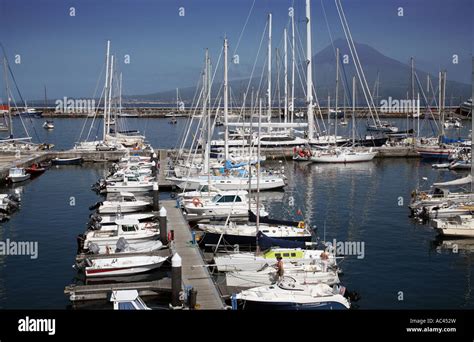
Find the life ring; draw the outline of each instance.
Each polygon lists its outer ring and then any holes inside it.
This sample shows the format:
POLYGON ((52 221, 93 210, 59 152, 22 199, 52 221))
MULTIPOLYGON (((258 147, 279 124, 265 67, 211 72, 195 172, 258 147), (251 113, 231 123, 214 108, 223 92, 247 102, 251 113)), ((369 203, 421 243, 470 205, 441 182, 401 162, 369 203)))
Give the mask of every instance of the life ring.
POLYGON ((192 203, 193 203, 195 207, 201 206, 202 207, 203 205, 199 198, 193 198, 192 203))

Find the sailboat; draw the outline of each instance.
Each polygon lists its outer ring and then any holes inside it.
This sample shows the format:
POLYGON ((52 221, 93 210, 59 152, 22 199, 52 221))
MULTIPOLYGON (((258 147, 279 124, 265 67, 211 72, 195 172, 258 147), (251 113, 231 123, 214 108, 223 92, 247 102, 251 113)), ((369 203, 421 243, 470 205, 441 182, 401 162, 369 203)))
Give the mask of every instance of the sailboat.
MULTIPOLYGON (((367 150, 358 149, 354 146, 350 147, 339 147, 335 146, 325 150, 319 150, 313 151, 311 158, 311 162, 322 163, 341 163, 364 162, 372 160, 378 153, 371 148, 367 150)), ((355 145, 355 77, 353 77, 353 100, 352 123, 353 145, 355 145)), ((337 134, 337 121, 336 119, 335 130, 335 134, 337 134)), ((337 49, 337 60, 339 56, 339 49, 337 49)), ((336 89, 338 82, 338 77, 336 80, 336 89)), ((337 107, 337 95, 336 97, 336 109, 337 107)))

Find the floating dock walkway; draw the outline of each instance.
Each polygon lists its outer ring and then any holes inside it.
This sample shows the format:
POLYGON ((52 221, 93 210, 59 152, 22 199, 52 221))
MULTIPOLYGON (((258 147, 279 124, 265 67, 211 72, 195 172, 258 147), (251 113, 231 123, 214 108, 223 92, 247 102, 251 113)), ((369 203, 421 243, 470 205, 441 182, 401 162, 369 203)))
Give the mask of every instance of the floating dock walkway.
POLYGON ((220 310, 225 308, 221 295, 213 279, 209 272, 202 253, 197 244, 193 244, 193 240, 191 230, 180 209, 176 207, 176 202, 169 200, 159 202, 167 210, 167 223, 168 229, 174 231, 174 242, 172 247, 179 255, 182 259, 182 280, 185 285, 192 286, 197 292, 197 299, 196 303, 198 308, 206 310, 220 310))

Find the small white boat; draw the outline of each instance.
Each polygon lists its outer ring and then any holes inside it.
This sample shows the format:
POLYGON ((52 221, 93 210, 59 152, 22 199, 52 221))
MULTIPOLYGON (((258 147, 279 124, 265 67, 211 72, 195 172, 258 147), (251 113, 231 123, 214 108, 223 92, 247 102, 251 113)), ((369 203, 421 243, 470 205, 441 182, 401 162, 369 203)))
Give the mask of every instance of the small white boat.
POLYGON ((122 213, 126 213, 143 211, 150 206, 150 202, 142 201, 136 199, 133 193, 121 192, 120 194, 121 198, 120 201, 109 201, 99 202, 95 205, 89 208, 92 210, 98 208, 98 212, 102 214, 114 214, 119 212, 122 213))
POLYGON ((54 129, 55 125, 54 127, 54 122, 52 121, 45 121, 43 124, 43 128, 48 129, 46 130, 50 130, 54 129))
POLYGON ((137 290, 114 290, 111 295, 110 300, 113 304, 114 310, 151 310, 143 301, 140 297, 137 290))
POLYGON ((15 167, 14 168, 10 168, 8 177, 6 178, 9 180, 13 183, 21 182, 25 181, 29 179, 31 175, 28 173, 25 172, 27 171, 23 168, 15 167))
POLYGON ((165 257, 157 256, 121 256, 123 257, 107 258, 89 260, 88 264, 85 268, 85 273, 86 277, 102 277, 115 276, 130 275, 140 273, 148 272, 154 269, 160 268, 167 259, 165 257))
POLYGON ((108 193, 119 193, 124 191, 129 192, 147 192, 152 191, 154 186, 155 182, 147 181, 143 181, 139 180, 139 178, 131 176, 127 176, 122 182, 108 182, 105 191, 108 193))
POLYGON ((350 308, 350 302, 344 295, 346 291, 344 287, 336 285, 332 287, 326 284, 308 285, 303 285, 298 283, 289 277, 284 277, 284 279, 275 285, 257 287, 240 292, 234 297, 239 301, 243 302, 245 309, 255 309, 260 310, 264 309, 279 310, 337 310, 350 308))
POLYGON ((100 215, 95 215, 90 219, 101 223, 103 225, 116 224, 116 221, 121 219, 130 220, 146 221, 155 218, 155 215, 152 213, 140 213, 132 214, 134 213, 130 214, 126 214, 116 215, 112 214, 110 215, 106 214, 100 215))
POLYGON ((473 215, 459 215, 452 218, 444 219, 436 219, 432 220, 432 226, 442 235, 447 236, 470 237, 474 237, 474 222, 473 215))

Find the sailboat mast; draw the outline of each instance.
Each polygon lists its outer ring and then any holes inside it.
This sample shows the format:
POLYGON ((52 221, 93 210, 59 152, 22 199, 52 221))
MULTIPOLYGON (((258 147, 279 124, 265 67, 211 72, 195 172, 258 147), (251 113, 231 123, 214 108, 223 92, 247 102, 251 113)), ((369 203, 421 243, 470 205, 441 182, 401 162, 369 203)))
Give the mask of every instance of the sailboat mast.
POLYGON ((256 172, 257 182, 257 187, 256 202, 257 206, 256 211, 257 209, 256 218, 256 245, 257 253, 259 253, 258 236, 258 234, 260 226, 260 200, 259 202, 260 196, 260 161, 261 145, 260 141, 261 131, 261 127, 262 105, 262 99, 260 99, 259 106, 258 130, 258 134, 257 161, 257 168, 256 172))
POLYGON ((336 51, 336 81, 335 100, 335 115, 334 122, 335 128, 334 127, 335 140, 334 142, 336 145, 337 141, 337 132, 338 112, 338 99, 339 79, 339 48, 337 48, 336 51))
POLYGON ((103 140, 105 143, 107 131, 107 111, 108 107, 107 106, 108 88, 109 68, 109 64, 110 44, 110 40, 107 41, 106 58, 106 70, 105 83, 104 100, 103 117, 104 115, 103 128, 103 140))
POLYGON ((356 97, 356 80, 355 76, 353 76, 352 81, 352 145, 355 146, 355 115, 356 97))
POLYGON ((179 97, 178 88, 176 88, 176 110, 178 113, 179 109, 179 97))
POLYGON ((207 95, 208 106, 207 115, 208 113, 207 120, 207 140, 206 157, 207 163, 208 185, 208 190, 210 194, 211 181, 210 168, 210 145, 212 136, 211 129, 211 105, 210 101, 211 97, 211 63, 209 54, 207 49, 206 51, 207 74, 207 80, 208 84, 207 89, 208 90, 207 95))
POLYGON ((311 141, 314 136, 314 127, 313 104, 313 99, 312 90, 313 86, 312 81, 312 58, 311 35, 311 23, 310 19, 311 15, 310 4, 310 0, 306 0, 306 18, 307 40, 307 49, 306 53, 307 63, 307 109, 308 131, 308 140, 311 141))
POLYGON ((228 124, 228 42, 226 37, 224 40, 224 83, 223 87, 224 97, 224 129, 225 155, 225 159, 228 160, 229 154, 228 141, 229 137, 228 124))
POLYGON ((8 73, 7 60, 5 56, 4 56, 3 60, 4 74, 5 87, 6 95, 6 100, 8 113, 9 125, 8 123, 9 134, 9 138, 12 139, 13 137, 13 129, 11 113, 10 108, 10 97, 8 81, 8 73))
POLYGON ((284 110, 284 122, 287 123, 288 121, 288 58, 287 53, 288 55, 287 46, 287 31, 285 27, 284 32, 284 101, 285 105, 284 110))
POLYGON ((291 122, 293 123, 294 118, 295 106, 295 91, 294 93, 295 87, 295 32, 294 15, 294 11, 291 16, 292 34, 292 69, 291 90, 291 122))
MULTIPOLYGON (((471 147, 474 146, 474 121, 473 117, 474 109, 473 103, 471 101, 471 147)), ((471 149, 471 194, 474 190, 474 169, 473 156, 472 147, 471 149)), ((472 59, 472 84, 474 84, 474 56, 472 59)), ((474 87, 472 87, 472 98, 474 101, 474 87)))
POLYGON ((108 94, 109 98, 108 99, 108 112, 107 125, 106 134, 109 134, 110 132, 110 118, 111 112, 112 92, 112 85, 114 69, 114 55, 111 55, 110 62, 110 72, 108 94))
MULTIPOLYGON (((271 120, 272 103, 271 94, 271 66, 272 62, 271 57, 272 56, 271 51, 272 28, 272 15, 270 12, 268 15, 268 62, 267 60, 268 66, 268 82, 267 89, 268 103, 267 116, 268 114, 267 121, 270 122, 271 120)), ((267 129, 270 130, 270 128, 267 129)))
MULTIPOLYGON (((208 95, 208 48, 205 51, 205 65, 203 75, 203 85, 202 108, 201 113, 203 118, 206 118, 207 111, 208 95)), ((208 157, 209 137, 209 133, 206 128, 206 146, 203 152, 204 166, 204 172, 208 174, 209 172, 208 166, 209 164, 208 157)), ((204 129, 205 120, 203 123, 203 131, 204 129)), ((203 135, 200 136, 203 137, 203 135)))
POLYGON ((444 136, 444 124, 442 114, 442 72, 440 71, 438 75, 438 101, 439 118, 441 130, 441 135, 444 136))
POLYGON ((122 112, 122 72, 120 72, 119 81, 119 114, 123 113, 122 112))

